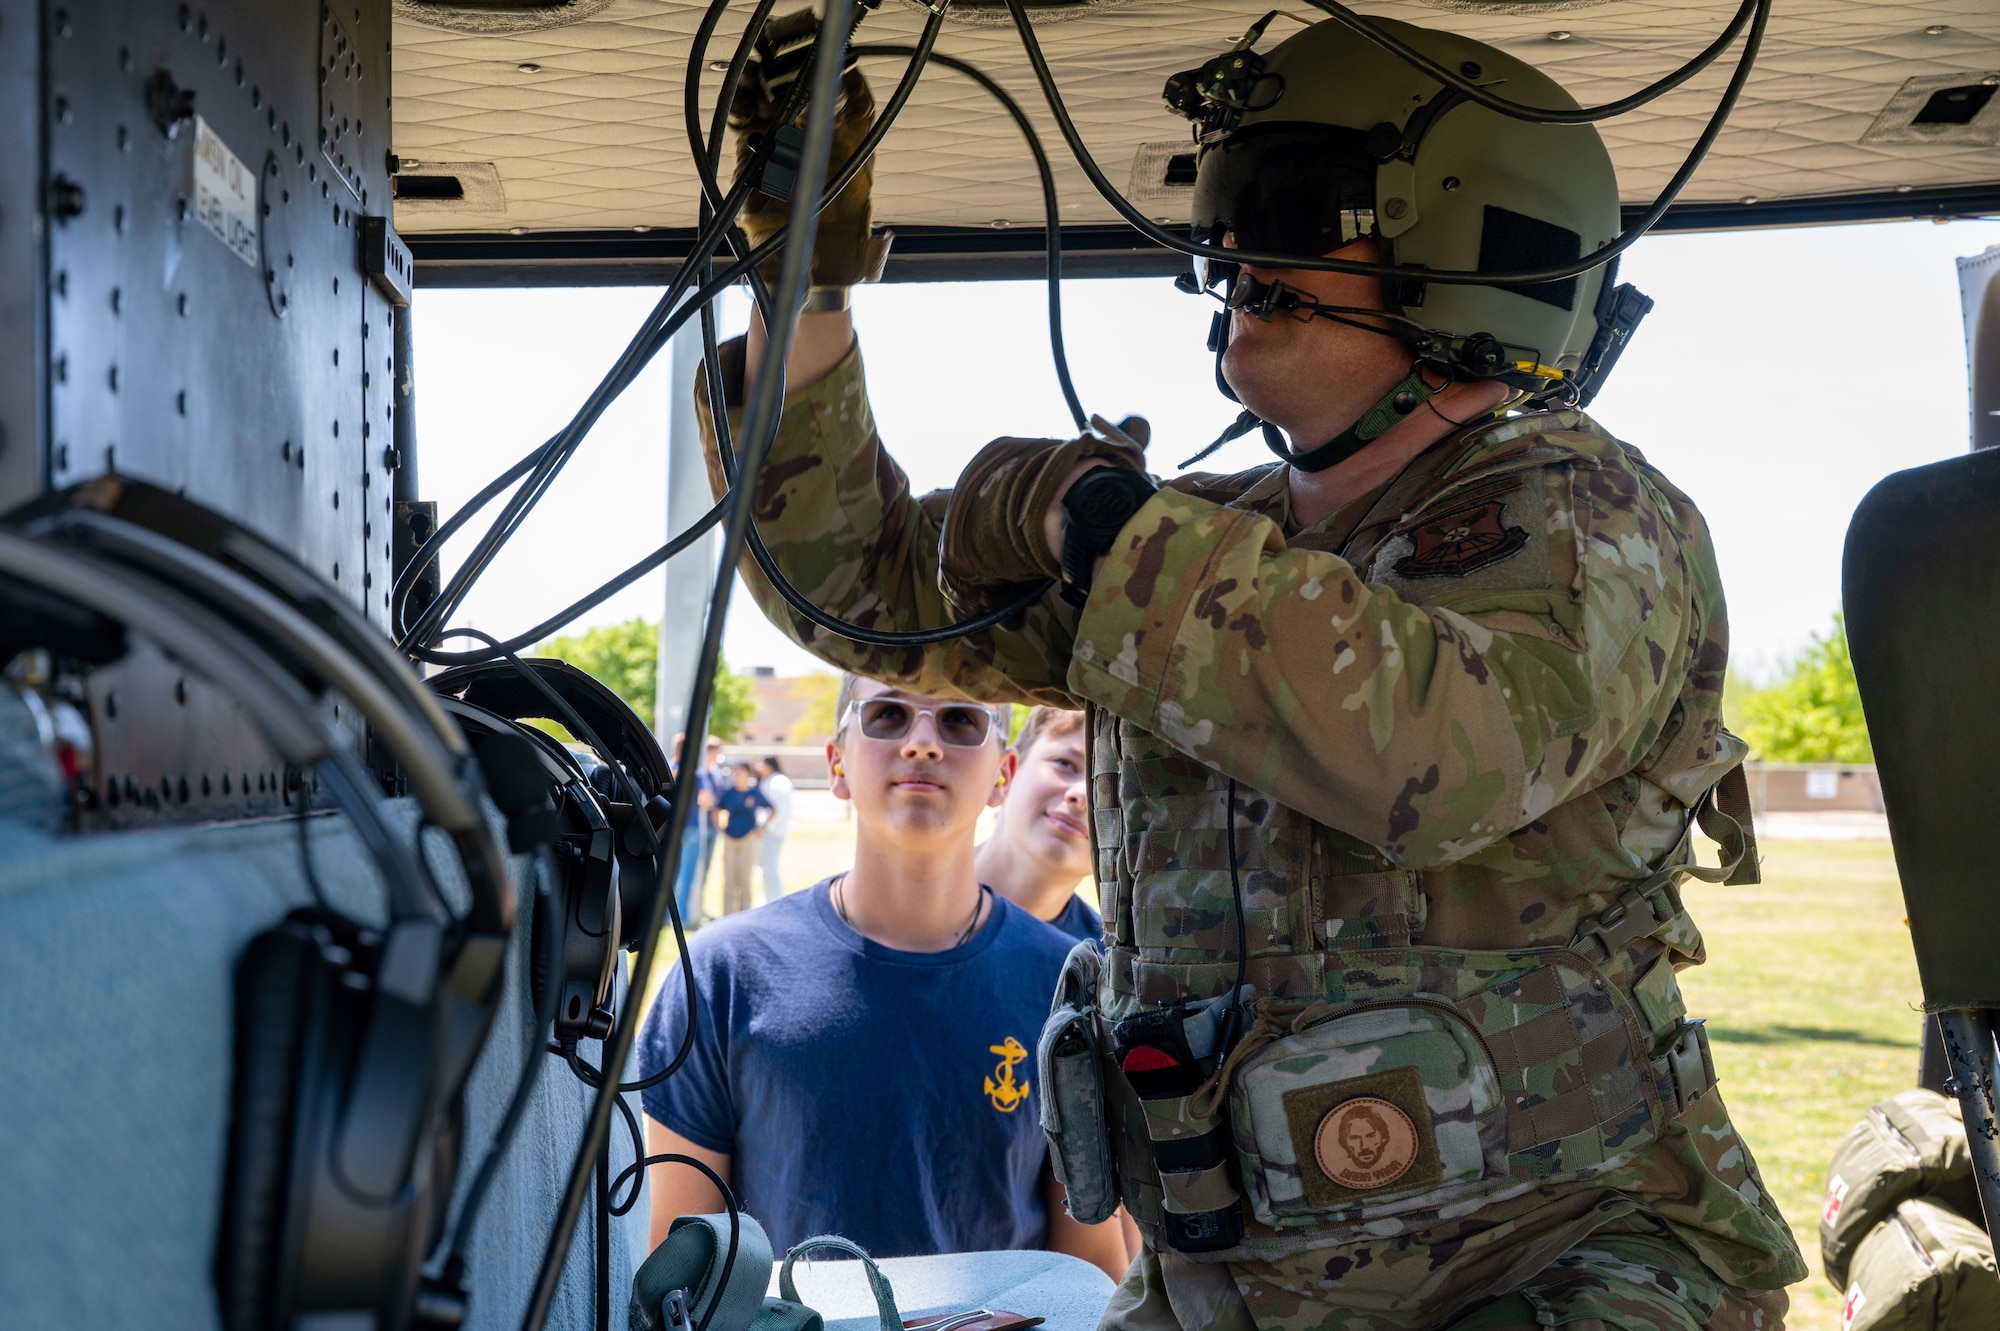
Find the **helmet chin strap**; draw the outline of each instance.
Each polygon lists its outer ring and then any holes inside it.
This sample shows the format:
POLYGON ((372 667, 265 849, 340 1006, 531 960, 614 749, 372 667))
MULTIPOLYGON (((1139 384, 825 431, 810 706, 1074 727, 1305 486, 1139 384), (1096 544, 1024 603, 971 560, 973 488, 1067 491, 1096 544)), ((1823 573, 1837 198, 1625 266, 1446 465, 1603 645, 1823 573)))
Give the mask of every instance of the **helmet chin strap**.
POLYGON ((1379 399, 1363 416, 1331 440, 1307 451, 1294 453, 1287 447, 1280 430, 1266 422, 1263 426, 1265 441, 1272 451, 1291 466, 1306 473, 1323 471, 1353 456, 1421 406, 1451 381, 1434 389, 1424 380, 1420 364, 1413 367, 1408 375, 1379 399))
MULTIPOLYGON (((1289 465, 1305 472, 1321 472, 1353 456, 1452 383, 1448 370, 1442 383, 1434 387, 1423 378, 1421 358, 1404 378, 1391 388, 1351 425, 1334 438, 1310 450, 1293 453, 1280 429, 1246 408, 1211 444, 1180 465, 1183 470, 1258 427, 1269 449, 1289 465)), ((1286 287, 1282 281, 1262 282, 1247 273, 1239 273, 1231 286, 1225 309, 1216 315, 1208 342, 1216 357, 1215 371, 1217 386, 1229 399, 1241 401, 1223 378, 1221 364, 1228 345, 1230 312, 1242 307, 1267 322, 1281 313, 1303 312, 1304 320, 1320 317, 1402 340, 1398 333, 1349 316, 1396 317, 1360 307, 1325 306, 1286 287)))

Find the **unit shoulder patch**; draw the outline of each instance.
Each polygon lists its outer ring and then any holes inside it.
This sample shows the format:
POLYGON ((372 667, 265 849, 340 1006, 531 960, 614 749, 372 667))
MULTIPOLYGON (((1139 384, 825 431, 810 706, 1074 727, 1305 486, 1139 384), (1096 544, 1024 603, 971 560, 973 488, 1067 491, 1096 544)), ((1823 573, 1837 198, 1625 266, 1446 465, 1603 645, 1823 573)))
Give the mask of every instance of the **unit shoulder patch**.
POLYGON ((1404 530, 1411 543, 1410 552, 1392 564, 1395 572, 1405 578, 1462 576, 1509 559, 1528 546, 1529 531, 1506 521, 1506 500, 1488 499, 1456 507, 1404 530))
MULTIPOLYGON (((1414 512, 1388 531, 1365 560, 1367 582, 1384 585, 1416 603, 1458 606, 1465 599, 1529 593, 1536 598, 1553 586, 1551 565, 1551 504, 1558 485, 1566 492, 1567 481, 1540 467, 1463 483, 1455 491, 1417 502, 1414 512)), ((1540 599, 1522 608, 1539 609, 1540 599)))

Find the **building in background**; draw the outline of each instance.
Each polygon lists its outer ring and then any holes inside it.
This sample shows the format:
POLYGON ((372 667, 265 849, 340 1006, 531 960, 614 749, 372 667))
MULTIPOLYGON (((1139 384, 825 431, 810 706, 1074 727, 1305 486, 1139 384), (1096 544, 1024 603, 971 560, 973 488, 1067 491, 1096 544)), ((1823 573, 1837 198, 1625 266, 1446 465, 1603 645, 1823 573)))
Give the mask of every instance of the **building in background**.
POLYGON ((831 740, 835 722, 833 709, 839 686, 839 676, 829 672, 779 678, 772 667, 758 666, 749 671, 754 709, 724 750, 731 762, 776 755, 787 775, 802 789, 826 789, 825 747, 831 740))

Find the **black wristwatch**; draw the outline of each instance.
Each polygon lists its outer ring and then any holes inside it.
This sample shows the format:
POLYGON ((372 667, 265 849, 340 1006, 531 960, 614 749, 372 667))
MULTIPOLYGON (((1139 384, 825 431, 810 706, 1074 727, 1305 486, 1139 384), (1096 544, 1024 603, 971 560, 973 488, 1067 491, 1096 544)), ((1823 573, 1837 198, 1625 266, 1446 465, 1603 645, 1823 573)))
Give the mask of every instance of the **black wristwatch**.
POLYGON ((1146 474, 1122 467, 1108 466, 1089 469, 1070 486, 1062 501, 1066 517, 1061 555, 1062 599, 1075 606, 1083 606, 1090 590, 1096 559, 1108 553, 1122 528, 1158 488, 1146 474))

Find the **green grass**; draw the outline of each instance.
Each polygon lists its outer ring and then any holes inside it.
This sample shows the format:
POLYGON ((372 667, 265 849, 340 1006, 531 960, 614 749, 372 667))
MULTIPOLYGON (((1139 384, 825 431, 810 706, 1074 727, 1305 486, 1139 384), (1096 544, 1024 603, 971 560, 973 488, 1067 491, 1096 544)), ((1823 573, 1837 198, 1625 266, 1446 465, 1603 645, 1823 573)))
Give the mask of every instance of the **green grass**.
POLYGON ((1709 962, 1680 976, 1692 1016, 1705 1016, 1724 1095, 1812 1269, 1808 1281, 1792 1288, 1791 1331, 1838 1331, 1839 1298, 1820 1271, 1816 1225, 1827 1166, 1837 1140, 1876 1102, 1916 1083, 1920 991, 1891 850, 1887 842, 1777 842, 1764 844, 1764 883, 1747 889, 1689 883, 1685 900, 1707 939, 1709 962))

